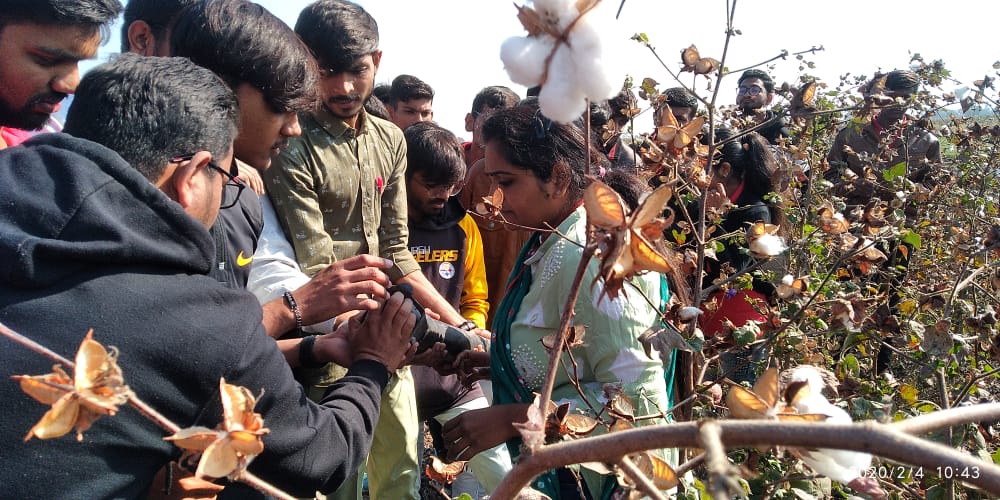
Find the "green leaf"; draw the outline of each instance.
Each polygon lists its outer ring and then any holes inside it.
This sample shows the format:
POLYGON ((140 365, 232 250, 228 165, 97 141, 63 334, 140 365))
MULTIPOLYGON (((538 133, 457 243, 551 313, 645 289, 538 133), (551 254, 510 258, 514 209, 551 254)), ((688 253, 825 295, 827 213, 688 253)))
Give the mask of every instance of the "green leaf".
POLYGON ((857 357, 853 354, 849 354, 844 357, 839 366, 842 378, 858 378, 860 374, 860 366, 857 357))
POLYGON ((686 340, 688 344, 694 352, 702 352, 704 345, 704 340, 700 338, 696 337, 691 338, 686 340))
POLYGON ((454 498, 454 500, 474 500, 472 496, 468 493, 463 493, 458 497, 454 498))
POLYGON ((676 230, 671 230, 672 235, 674 240, 677 244, 682 245, 686 242, 686 238, 685 234, 676 230))
POLYGON ((918 250, 921 246, 922 241, 919 234, 908 229, 901 232, 901 237, 902 241, 912 246, 918 250))
POLYGON ((883 176, 886 181, 892 181, 892 180, 906 175, 906 161, 895 164, 883 173, 883 176))
POLYGON ((733 338, 738 346, 744 346, 749 344, 756 340, 757 336, 760 332, 759 325, 754 321, 749 321, 745 324, 737 328, 733 331, 733 338))
POLYGON ((694 484, 694 488, 699 492, 701 500, 712 500, 713 498, 709 492, 707 487, 701 480, 695 479, 694 484))
POLYGON ((944 499, 944 485, 936 484, 924 491, 924 498, 927 500, 940 500, 944 499))
POLYGON ((916 402, 918 396, 918 392, 917 388, 912 385, 908 384, 903 384, 899 389, 900 396, 908 403, 912 404, 916 402))

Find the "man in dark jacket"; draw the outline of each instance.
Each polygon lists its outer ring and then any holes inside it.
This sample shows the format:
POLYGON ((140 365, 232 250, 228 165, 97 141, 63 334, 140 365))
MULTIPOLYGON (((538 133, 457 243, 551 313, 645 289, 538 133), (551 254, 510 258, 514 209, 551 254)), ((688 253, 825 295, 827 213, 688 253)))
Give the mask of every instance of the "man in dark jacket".
MULTIPOLYGON (((0 153, 0 262, 0 322, 70 358, 89 327, 97 341, 117 348, 125 383, 143 400, 181 427, 218 425, 223 416, 218 391, 220 377, 259 396, 255 409, 270 432, 263 438, 264 450, 251 464, 250 471, 297 496, 335 489, 365 458, 379 410, 380 393, 407 350, 413 325, 412 306, 396 294, 363 321, 353 321, 341 334, 316 338, 286 360, 262 328, 260 307, 250 293, 224 288, 207 275, 214 251, 208 228, 216 218, 228 169, 237 121, 236 98, 212 73, 185 60, 125 55, 91 71, 81 83, 65 129, 72 135, 46 134, 0 153), (347 376, 332 386, 320 404, 310 403, 292 377, 289 365, 332 360, 351 366, 347 376)), ((46 409, 9 381, 0 385, 4 405, 0 434, 7 448, 0 459, 0 483, 9 498, 133 498, 145 494, 156 471, 181 452, 163 438, 167 433, 129 407, 96 421, 79 442, 70 437, 20 442, 46 409)), ((5 374, 43 374, 52 370, 52 362, 6 340, 0 355, 5 374)))

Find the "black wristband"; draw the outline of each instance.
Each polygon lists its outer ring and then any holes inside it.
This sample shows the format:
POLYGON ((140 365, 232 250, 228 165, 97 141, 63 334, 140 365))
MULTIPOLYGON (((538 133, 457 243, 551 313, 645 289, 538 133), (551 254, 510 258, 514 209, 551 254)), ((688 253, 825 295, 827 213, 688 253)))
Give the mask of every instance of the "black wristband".
POLYGON ((295 299, 290 291, 285 291, 283 295, 286 302, 294 317, 296 331, 300 336, 302 335, 303 321, 302 316, 297 303, 295 299))
POLYGON ((299 366, 303 368, 318 368, 323 366, 326 364, 315 359, 314 352, 314 345, 317 337, 314 335, 309 335, 304 337, 303 337, 299 345, 299 366))
POLYGON ((476 330, 478 327, 476 323, 470 320, 466 320, 466 321, 462 323, 457 327, 459 328, 466 331, 471 331, 469 332, 476 330))

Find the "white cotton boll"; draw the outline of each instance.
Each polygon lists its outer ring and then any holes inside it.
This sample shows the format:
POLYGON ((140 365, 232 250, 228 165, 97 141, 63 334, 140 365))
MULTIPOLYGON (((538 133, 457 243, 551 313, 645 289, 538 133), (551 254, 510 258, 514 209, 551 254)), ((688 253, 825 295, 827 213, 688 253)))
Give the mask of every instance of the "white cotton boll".
MULTIPOLYGON (((870 465, 872 457, 867 453, 844 450, 822 449, 812 450, 799 450, 802 460, 817 472, 839 482, 846 484, 858 478, 870 465)), ((851 423, 852 419, 847 412, 829 402, 821 393, 825 383, 821 374, 811 365, 800 365, 791 371, 790 381, 806 382, 808 386, 808 395, 797 400, 793 405, 798 413, 826 414, 828 423, 851 423)))
POLYGON ((546 20, 555 21, 557 27, 560 31, 565 30, 576 16, 578 12, 575 6, 575 0, 537 0, 533 2, 535 10, 546 20))
POLYGON ((553 41, 550 37, 535 38, 523 36, 507 38, 501 45, 500 56, 508 75, 513 82, 527 87, 531 87, 540 84, 543 75, 545 60, 553 46, 553 41))
POLYGON ((579 118, 584 112, 586 108, 586 102, 584 93, 579 87, 574 66, 570 54, 566 47, 561 47, 552 58, 547 77, 539 94, 539 105, 544 115, 553 120, 563 123, 569 123, 579 118))
POLYGON ((586 108, 585 96, 573 81, 561 80, 554 80, 550 79, 542 87, 538 97, 539 106, 543 114, 551 120, 562 123, 569 123, 579 118, 584 112, 586 108))
POLYGON ((623 76, 608 74, 608 66, 605 61, 599 35, 589 24, 575 29, 570 37, 571 54, 580 87, 587 97, 594 101, 601 101, 615 96, 621 88, 624 80, 623 76))
POLYGON ((752 254, 757 257, 771 257, 779 255, 787 249, 784 240, 779 236, 770 234, 766 234, 757 238, 750 243, 749 249, 752 254))

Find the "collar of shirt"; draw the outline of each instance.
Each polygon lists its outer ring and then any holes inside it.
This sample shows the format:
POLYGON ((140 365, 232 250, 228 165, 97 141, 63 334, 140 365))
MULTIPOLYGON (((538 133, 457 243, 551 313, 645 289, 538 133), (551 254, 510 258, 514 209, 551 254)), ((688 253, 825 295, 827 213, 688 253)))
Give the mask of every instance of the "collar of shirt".
POLYGON ((349 126, 340 118, 332 114, 324 105, 320 105, 318 110, 312 114, 318 124, 328 133, 332 136, 337 138, 344 137, 352 138, 364 134, 368 132, 369 124, 367 113, 363 108, 358 115, 358 126, 357 130, 349 126))

